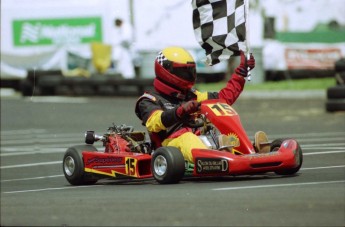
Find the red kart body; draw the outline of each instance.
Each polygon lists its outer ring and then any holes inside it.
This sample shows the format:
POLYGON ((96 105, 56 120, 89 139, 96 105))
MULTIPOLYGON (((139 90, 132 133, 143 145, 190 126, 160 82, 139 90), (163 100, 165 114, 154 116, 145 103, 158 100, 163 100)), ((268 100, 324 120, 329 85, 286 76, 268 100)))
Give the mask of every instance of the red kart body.
POLYGON ((233 108, 224 102, 219 102, 219 100, 209 100, 204 102, 201 108, 201 113, 205 114, 210 121, 218 128, 221 134, 227 135, 237 140, 235 150, 243 155, 237 155, 230 152, 213 150, 211 151, 199 149, 194 149, 192 152, 196 168, 194 170, 194 174, 199 176, 206 175, 231 175, 252 174, 266 172, 274 172, 278 170, 285 169, 295 168, 300 165, 300 154, 298 151, 299 147, 296 141, 291 139, 285 140, 281 145, 279 149, 273 152, 262 154, 256 153, 253 144, 249 139, 242 125, 238 114, 233 108))
POLYGON ((147 154, 135 153, 130 152, 118 151, 119 152, 103 153, 87 152, 83 152, 84 170, 86 172, 117 178, 125 177, 144 178, 148 178, 152 177, 151 166, 151 155, 147 154))
MULTIPOLYGON (((182 154, 174 154, 180 152, 168 147, 157 148, 151 153, 144 144, 144 139, 135 132, 130 132, 124 133, 120 130, 113 130, 102 137, 93 135, 93 140, 86 142, 90 145, 84 145, 72 147, 67 150, 64 157, 63 166, 65 176, 70 183, 76 185, 94 183, 101 178, 149 178, 153 177, 160 183, 174 183, 178 182, 188 168, 188 163, 181 158, 182 154), (98 140, 102 140, 105 148, 104 152, 97 151, 97 149, 90 144, 98 140), (172 163, 179 163, 180 167, 172 166, 172 163), (180 159, 180 161, 170 161, 175 158, 180 159), (174 171, 169 173, 166 171, 174 171)), ((218 134, 225 135, 230 141, 230 149, 193 149, 192 152, 194 162, 189 169, 191 176, 215 176, 253 174, 268 172, 275 172, 283 175, 296 173, 300 168, 302 164, 302 152, 298 142, 292 139, 281 139, 271 144, 271 152, 262 154, 257 153, 253 145, 241 124, 239 116, 233 108, 222 100, 209 100, 203 102, 201 105, 200 115, 204 117, 205 125, 210 125, 218 130, 218 134)), ((205 130, 196 130, 196 135, 203 136, 205 130)))

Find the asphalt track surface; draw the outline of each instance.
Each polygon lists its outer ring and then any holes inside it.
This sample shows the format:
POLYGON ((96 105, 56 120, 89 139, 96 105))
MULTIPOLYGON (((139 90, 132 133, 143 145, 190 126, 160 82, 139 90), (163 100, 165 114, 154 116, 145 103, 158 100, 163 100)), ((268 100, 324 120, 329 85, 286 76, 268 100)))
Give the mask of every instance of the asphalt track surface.
POLYGON ((62 175, 62 159, 64 151, 71 145, 83 144, 85 130, 94 130, 101 135, 112 123, 132 125, 138 130, 143 129, 133 111, 136 98, 74 98, 52 97, 1 97, 1 226, 187 226, 345 226, 345 112, 327 113, 324 107, 325 100, 319 97, 313 98, 276 99, 272 98, 240 98, 234 106, 241 117, 242 123, 251 139, 257 130, 266 131, 270 139, 292 137, 298 140, 303 150, 304 162, 301 170, 297 175, 288 177, 279 176, 272 173, 254 176, 240 176, 234 177, 186 179, 175 185, 159 185, 153 179, 143 180, 100 181, 95 186, 71 187, 62 175))

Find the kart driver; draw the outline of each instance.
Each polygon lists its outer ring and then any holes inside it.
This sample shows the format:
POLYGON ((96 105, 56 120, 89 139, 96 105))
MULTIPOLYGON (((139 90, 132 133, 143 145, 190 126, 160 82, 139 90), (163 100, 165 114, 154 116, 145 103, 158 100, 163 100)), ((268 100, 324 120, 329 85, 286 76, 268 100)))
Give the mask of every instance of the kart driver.
MULTIPOLYGON (((185 159, 193 164, 193 159, 191 151, 194 148, 207 149, 206 145, 193 132, 191 128, 187 127, 184 123, 192 114, 198 111, 200 102, 209 99, 224 99, 230 106, 234 103, 241 93, 244 87, 248 71, 247 68, 253 69, 255 66, 255 59, 251 53, 249 61, 241 51, 241 58, 239 66, 237 67, 225 87, 218 92, 200 92, 192 88, 196 80, 196 66, 193 58, 189 52, 182 48, 178 47, 169 47, 162 50, 155 59, 155 74, 154 85, 155 91, 145 92, 138 100, 136 104, 135 111, 137 115, 149 132, 151 140, 155 148, 162 146, 173 146, 178 148, 182 153, 185 159)), ((268 141, 265 133, 260 131, 256 133, 254 143, 256 149, 259 149, 259 143, 268 141)))

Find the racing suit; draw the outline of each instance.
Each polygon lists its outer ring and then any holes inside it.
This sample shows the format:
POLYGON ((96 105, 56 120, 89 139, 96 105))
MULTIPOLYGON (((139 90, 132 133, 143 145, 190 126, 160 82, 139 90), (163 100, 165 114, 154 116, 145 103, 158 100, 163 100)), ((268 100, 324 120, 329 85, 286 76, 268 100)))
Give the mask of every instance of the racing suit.
POLYGON ((154 147, 155 148, 162 146, 173 146, 178 148, 182 153, 185 159, 192 163, 194 163, 192 155, 192 149, 194 148, 207 149, 206 145, 193 133, 192 129, 186 126, 183 122, 184 119, 180 119, 176 114, 176 110, 179 106, 188 101, 195 100, 199 102, 210 99, 224 99, 231 106, 242 92, 245 82, 245 78, 234 73, 229 81, 227 82, 226 87, 217 92, 200 92, 194 89, 190 90, 183 99, 181 99, 163 94, 156 91, 148 92, 144 93, 137 101, 135 109, 136 114, 147 129, 154 147))

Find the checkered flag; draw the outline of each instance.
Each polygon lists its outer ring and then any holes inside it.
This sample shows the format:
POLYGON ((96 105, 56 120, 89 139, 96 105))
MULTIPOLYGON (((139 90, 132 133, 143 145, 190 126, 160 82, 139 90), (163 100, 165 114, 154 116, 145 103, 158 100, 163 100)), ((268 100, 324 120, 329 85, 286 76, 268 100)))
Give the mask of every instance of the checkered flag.
POLYGON ((246 45, 246 26, 245 7, 244 0, 192 0, 193 14, 193 24, 195 37, 201 46, 206 52, 206 61, 210 66, 218 63, 222 60, 228 60, 232 55, 236 56, 239 55, 239 51, 241 50, 245 52, 247 48, 246 45))

